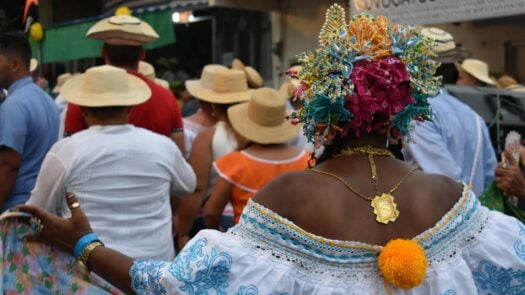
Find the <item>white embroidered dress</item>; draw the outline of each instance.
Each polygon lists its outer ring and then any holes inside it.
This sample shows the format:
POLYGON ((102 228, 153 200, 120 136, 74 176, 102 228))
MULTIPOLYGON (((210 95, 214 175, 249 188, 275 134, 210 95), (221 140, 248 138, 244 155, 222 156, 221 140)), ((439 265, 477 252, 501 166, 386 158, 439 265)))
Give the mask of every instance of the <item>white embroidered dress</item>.
MULTIPOLYGON (((151 260, 136 261, 130 271, 133 289, 139 294, 303 294, 388 294, 377 268, 377 256, 382 247, 361 243, 330 240, 308 233, 292 223, 253 201, 249 201, 238 225, 224 233, 211 230, 204 230, 194 237, 173 262, 163 262, 151 260)), ((448 213, 432 228, 414 238, 424 247, 429 262, 429 266, 423 284, 411 290, 404 290, 387 287, 391 294, 525 294, 525 225, 514 219, 483 207, 469 189, 465 189, 462 197, 448 213)))

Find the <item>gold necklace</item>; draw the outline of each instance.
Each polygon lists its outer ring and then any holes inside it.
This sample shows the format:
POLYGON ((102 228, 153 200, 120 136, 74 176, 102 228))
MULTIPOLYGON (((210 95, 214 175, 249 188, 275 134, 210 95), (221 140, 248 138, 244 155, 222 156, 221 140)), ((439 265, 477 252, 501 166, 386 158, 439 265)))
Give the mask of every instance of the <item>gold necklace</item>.
POLYGON ((352 147, 344 149, 334 156, 337 158, 340 157, 348 156, 367 155, 386 156, 394 158, 394 154, 390 151, 388 149, 382 148, 378 148, 368 145, 364 146, 356 147, 352 147))
MULTIPOLYGON (((336 179, 341 183, 349 190, 364 200, 371 202, 371 205, 374 209, 373 213, 376 215, 376 221, 380 223, 387 224, 390 222, 395 222, 399 215, 399 212, 393 194, 399 187, 412 173, 419 168, 415 167, 408 172, 388 193, 380 193, 377 171, 372 152, 375 153, 375 151, 368 153, 364 153, 367 151, 368 147, 365 149, 361 149, 361 155, 367 154, 371 169, 371 178, 375 184, 376 194, 373 198, 368 197, 352 188, 351 186, 340 177, 334 174, 328 172, 315 169, 310 169, 309 171, 329 176, 336 179)), ((381 155, 387 155, 387 153, 383 150, 381 155)), ((354 147, 353 152, 357 151, 354 147)), ((357 155, 356 153, 351 155, 357 155)))

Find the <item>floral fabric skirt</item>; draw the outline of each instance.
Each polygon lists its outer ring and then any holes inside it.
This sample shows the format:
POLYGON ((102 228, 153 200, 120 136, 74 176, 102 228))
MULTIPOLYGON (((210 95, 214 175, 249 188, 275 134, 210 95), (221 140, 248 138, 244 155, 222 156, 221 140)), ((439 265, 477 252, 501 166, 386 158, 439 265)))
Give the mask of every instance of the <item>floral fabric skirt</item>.
POLYGON ((0 293, 5 294, 123 294, 123 293, 93 273, 89 274, 78 266, 75 258, 55 248, 42 243, 24 241, 24 236, 33 233, 33 229, 26 223, 15 218, 0 219, 1 233, 1 260, 0 272, 2 280, 0 282, 0 293))

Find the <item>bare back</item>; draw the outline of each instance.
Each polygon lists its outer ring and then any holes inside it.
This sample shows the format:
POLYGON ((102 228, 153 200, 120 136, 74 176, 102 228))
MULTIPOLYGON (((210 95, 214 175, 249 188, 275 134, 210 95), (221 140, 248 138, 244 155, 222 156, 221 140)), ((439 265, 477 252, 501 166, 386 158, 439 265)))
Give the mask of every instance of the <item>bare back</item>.
MULTIPOLYGON (((426 174, 416 170, 393 194, 400 214, 396 221, 387 225, 376 222, 370 202, 363 199, 350 191, 342 184, 332 177, 311 172, 291 173, 283 176, 260 191, 254 196, 254 200, 293 222, 308 232, 330 239, 357 241, 378 245, 382 245, 394 238, 412 238, 435 225, 453 206, 461 196, 463 186, 446 177, 426 174)), ((338 176, 363 195, 371 197, 376 195, 374 184, 371 180, 368 159, 364 156, 358 156, 326 161, 315 168, 319 170, 329 172, 338 176)), ((413 167, 393 158, 375 157, 379 179, 380 192, 387 192, 407 174, 413 167)))

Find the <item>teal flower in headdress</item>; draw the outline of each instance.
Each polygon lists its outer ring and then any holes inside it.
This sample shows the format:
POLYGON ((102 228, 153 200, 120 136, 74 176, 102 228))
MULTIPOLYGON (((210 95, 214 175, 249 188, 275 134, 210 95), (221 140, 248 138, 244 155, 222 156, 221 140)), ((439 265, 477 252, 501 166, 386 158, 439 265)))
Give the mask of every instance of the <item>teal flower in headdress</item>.
POLYGON ((345 100, 344 97, 340 97, 333 99, 324 95, 319 95, 310 101, 307 102, 301 114, 302 120, 309 123, 305 125, 304 130, 307 137, 310 141, 314 142, 314 129, 308 128, 311 126, 317 126, 321 124, 326 124, 328 127, 335 123, 350 120, 352 116, 351 112, 344 107, 345 100))

